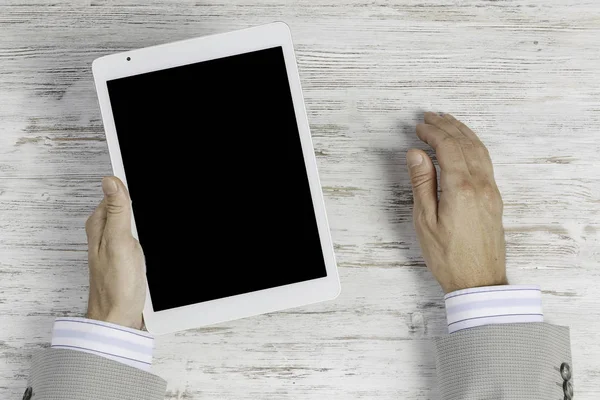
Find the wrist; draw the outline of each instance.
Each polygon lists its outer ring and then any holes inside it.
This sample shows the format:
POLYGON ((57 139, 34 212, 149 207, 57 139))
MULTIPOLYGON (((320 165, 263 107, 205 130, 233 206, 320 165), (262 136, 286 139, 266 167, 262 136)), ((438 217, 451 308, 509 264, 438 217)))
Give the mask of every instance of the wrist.
POLYGON ((86 318, 99 321, 121 326, 124 327, 137 330, 143 330, 143 320, 141 314, 137 315, 128 315, 123 313, 116 310, 112 310, 105 313, 97 313, 92 310, 88 310, 88 313, 86 314, 86 318))
POLYGON ((142 330, 143 324, 142 314, 136 315, 127 315, 117 312, 109 313, 107 317, 106 322, 115 324, 134 329, 138 330, 142 330))
POLYGON ((509 285, 506 275, 499 277, 487 277, 482 279, 458 280, 453 281, 446 284, 441 284, 442 288, 446 294, 457 291, 467 289, 471 289, 483 287, 489 287, 496 286, 509 285))

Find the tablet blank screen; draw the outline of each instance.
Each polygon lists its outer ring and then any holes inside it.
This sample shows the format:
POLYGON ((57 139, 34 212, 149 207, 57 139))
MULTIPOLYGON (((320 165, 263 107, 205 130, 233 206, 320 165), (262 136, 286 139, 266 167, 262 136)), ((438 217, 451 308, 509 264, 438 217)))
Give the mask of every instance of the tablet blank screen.
POLYGON ((324 277, 326 273, 285 65, 281 46, 269 49, 108 81, 108 89, 140 242, 146 256, 147 276, 154 310, 158 311, 293 283, 324 277))

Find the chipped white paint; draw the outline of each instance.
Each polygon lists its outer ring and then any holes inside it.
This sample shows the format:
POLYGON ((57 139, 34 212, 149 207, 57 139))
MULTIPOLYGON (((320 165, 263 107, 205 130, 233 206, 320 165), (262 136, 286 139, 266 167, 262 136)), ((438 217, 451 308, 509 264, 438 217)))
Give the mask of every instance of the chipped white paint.
POLYGON ((600 398, 599 300, 600 208, 599 154, 600 150, 600 3, 594 0, 427 1, 349 0, 300 2, 280 0, 184 1, 51 1, 1 0, 0 5, 0 399, 21 398, 31 354, 48 343, 53 318, 58 315, 79 315, 85 310, 87 285, 84 221, 100 198, 100 178, 111 171, 90 69, 92 59, 108 53, 281 20, 288 22, 292 29, 344 290, 338 301, 158 338, 154 370, 169 381, 169 399, 344 399, 435 399, 437 394, 430 338, 445 332, 441 293, 423 266, 410 221, 410 192, 404 165, 404 150, 417 144, 412 128, 421 109, 452 112, 468 121, 490 147, 505 202, 509 272, 512 282, 542 284, 547 321, 571 325, 577 399, 600 398))

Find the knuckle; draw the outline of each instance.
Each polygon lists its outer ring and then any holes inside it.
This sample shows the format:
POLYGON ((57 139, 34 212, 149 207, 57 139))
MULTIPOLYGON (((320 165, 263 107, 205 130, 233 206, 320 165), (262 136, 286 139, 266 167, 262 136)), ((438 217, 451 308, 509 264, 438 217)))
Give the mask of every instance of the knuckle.
POLYGON ((114 215, 117 214, 121 214, 125 212, 127 208, 122 205, 118 204, 110 203, 111 204, 107 204, 107 212, 114 215))
POLYGON ((433 181, 433 179, 430 173, 426 172, 415 172, 411 177, 411 182, 414 189, 418 189, 429 184, 433 181))
POLYGON ((503 202, 499 191, 496 185, 489 182, 485 182, 481 188, 481 192, 482 198, 486 205, 492 209, 497 209, 495 208, 503 209, 503 202))
POLYGON ((453 155, 461 153, 461 142, 457 138, 451 137, 447 137, 442 140, 438 149, 441 153, 449 155, 453 155))
POLYGON ((458 184, 458 191, 459 195, 463 198, 470 198, 474 197, 476 193, 476 189, 475 186, 471 180, 467 179, 462 179, 458 184))
POLYGON ((453 151, 457 150, 460 145, 458 141, 453 137, 446 137, 441 141, 440 148, 444 151, 453 151))
POLYGON ((492 200, 493 199, 498 195, 497 190, 495 186, 488 182, 485 182, 481 184, 481 192, 484 198, 492 200))
POLYGON ((85 223, 85 229, 88 234, 94 230, 97 224, 97 219, 93 216, 95 215, 90 215, 92 216, 88 217, 85 223))

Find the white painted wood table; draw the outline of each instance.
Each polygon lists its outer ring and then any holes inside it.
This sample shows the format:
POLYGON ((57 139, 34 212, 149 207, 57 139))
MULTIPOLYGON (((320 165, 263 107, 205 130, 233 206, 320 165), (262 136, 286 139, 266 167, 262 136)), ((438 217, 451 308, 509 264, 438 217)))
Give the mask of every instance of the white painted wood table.
POLYGON ((478 131, 492 153, 499 185, 504 197, 509 277, 513 283, 537 283, 543 287, 546 321, 571 326, 577 400, 600 398, 600 298, 598 261, 600 256, 600 139, 600 4, 595 0, 419 1, 349 0, 327 1, 244 0, 224 1, 121 1, 0 0, 0 399, 17 399, 23 394, 31 353, 48 345, 53 318, 84 313, 88 288, 84 220, 101 198, 100 179, 111 170, 90 68, 93 59, 108 53, 283 20, 291 25, 344 291, 336 301, 157 338, 154 371, 169 381, 168 399, 436 399, 437 394, 431 338, 446 331, 441 291, 424 266, 411 224, 411 194, 405 166, 405 149, 419 145, 412 130, 422 110, 454 112, 478 131))

